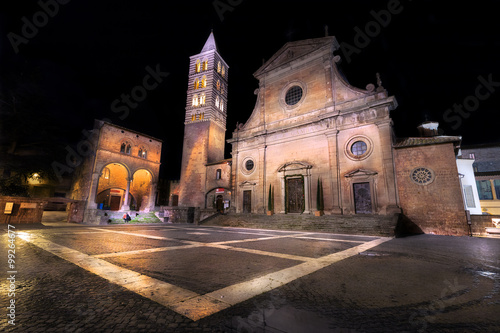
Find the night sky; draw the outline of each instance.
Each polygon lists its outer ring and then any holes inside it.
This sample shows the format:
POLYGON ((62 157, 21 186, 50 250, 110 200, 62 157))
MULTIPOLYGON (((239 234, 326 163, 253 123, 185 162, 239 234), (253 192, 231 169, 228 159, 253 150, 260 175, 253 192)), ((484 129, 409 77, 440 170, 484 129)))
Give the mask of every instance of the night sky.
MULTIPOLYGON (((81 138, 81 129, 92 129, 94 119, 108 119, 112 122, 163 140, 161 177, 179 179, 186 98, 189 57, 200 52, 212 28, 221 55, 229 65, 227 138, 231 136, 237 122, 246 122, 253 109, 257 97, 253 93, 259 84, 252 74, 287 42, 325 36, 325 26, 344 48, 336 53, 343 57, 342 70, 352 85, 363 88, 370 83, 376 84, 376 72, 380 73, 383 85, 400 105, 392 113, 396 135, 400 137, 417 136, 416 126, 426 120, 439 121, 445 135, 462 135, 464 144, 500 142, 498 130, 500 91, 500 70, 498 50, 500 46, 498 12, 494 6, 496 1, 453 2, 438 5, 436 1, 413 0, 389 1, 267 1, 242 0, 190 1, 105 1, 61 0, 54 7, 55 0, 16 1, 0 4, 0 97, 2 147, 6 147, 14 136, 23 147, 52 144, 53 159, 64 158, 66 144, 75 145, 81 138), (142 83, 148 68, 162 71, 161 82, 125 116, 124 112, 113 112, 112 103, 142 83), (39 24, 34 32, 26 24, 39 24)), ((228 146, 225 157, 230 157, 228 146)))

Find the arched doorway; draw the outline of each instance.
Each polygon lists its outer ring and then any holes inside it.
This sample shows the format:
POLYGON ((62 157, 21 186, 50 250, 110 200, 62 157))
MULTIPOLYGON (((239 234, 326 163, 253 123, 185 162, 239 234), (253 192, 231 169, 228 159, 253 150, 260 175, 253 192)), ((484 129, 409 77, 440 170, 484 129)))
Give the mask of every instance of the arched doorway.
POLYGON ((223 213, 224 211, 224 205, 223 196, 221 195, 217 195, 216 202, 216 208, 219 213, 223 213))
POLYGON ((136 210, 143 211, 148 209, 150 204, 151 191, 152 183, 152 177, 151 173, 147 170, 143 169, 139 169, 134 173, 130 188, 130 192, 134 197, 136 202, 134 206, 131 205, 131 210, 136 210))
POLYGON ((102 170, 99 178, 96 199, 97 208, 115 210, 120 210, 124 201, 127 184, 127 180, 129 173, 127 169, 124 165, 116 163, 112 163, 105 166, 102 170))
POLYGON ((231 191, 226 188, 219 187, 210 189, 205 195, 205 208, 207 208, 219 210, 219 207, 222 206, 222 211, 230 207, 231 203, 231 191))

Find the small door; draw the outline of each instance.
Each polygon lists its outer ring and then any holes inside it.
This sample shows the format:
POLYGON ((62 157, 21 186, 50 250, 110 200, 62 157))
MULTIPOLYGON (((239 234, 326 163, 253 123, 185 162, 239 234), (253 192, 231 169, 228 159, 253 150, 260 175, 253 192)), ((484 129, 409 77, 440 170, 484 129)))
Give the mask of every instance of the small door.
POLYGON ((371 193, 370 189, 370 185, 367 181, 366 183, 357 183, 353 184, 354 195, 355 209, 355 214, 371 214, 372 212, 371 193))
POLYGON ((218 195, 216 201, 216 206, 217 212, 222 213, 224 212, 224 206, 223 199, 222 195, 218 195))
POLYGON ((119 210, 120 208, 121 200, 121 196, 111 196, 110 203, 110 210, 115 211, 119 210))
POLYGON ((290 213, 302 213, 304 205, 304 189, 303 178, 291 178, 287 180, 287 205, 288 203, 287 212, 290 213))
POLYGON ((246 190, 244 191, 243 192, 243 213, 251 213, 251 190, 246 190))
POLYGON ((178 195, 171 195, 171 206, 178 206, 178 195))

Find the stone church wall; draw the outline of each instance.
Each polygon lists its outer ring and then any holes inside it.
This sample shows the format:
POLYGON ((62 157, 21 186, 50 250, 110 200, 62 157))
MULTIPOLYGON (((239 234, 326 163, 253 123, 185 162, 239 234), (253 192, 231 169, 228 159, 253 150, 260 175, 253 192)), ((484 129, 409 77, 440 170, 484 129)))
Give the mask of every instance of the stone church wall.
POLYGON ((452 143, 418 146, 395 149, 395 162, 397 173, 397 180, 400 203, 404 214, 425 233, 448 235, 467 235, 468 229, 457 168, 455 161, 454 147, 452 143), (415 183, 411 177, 413 170, 420 167, 428 169, 433 173, 433 180, 422 185, 415 183))

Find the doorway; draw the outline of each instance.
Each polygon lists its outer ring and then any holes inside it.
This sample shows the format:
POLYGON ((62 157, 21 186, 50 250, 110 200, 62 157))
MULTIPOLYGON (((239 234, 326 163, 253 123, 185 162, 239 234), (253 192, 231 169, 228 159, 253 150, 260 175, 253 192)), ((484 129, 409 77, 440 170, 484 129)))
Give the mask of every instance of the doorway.
POLYGON ((243 192, 243 213, 251 213, 251 195, 252 191, 250 190, 246 190, 244 191, 243 192))
POLYGON ((304 182, 303 177, 299 178, 290 178, 286 180, 287 206, 287 213, 302 213, 304 210, 304 182))
POLYGON ((121 196, 114 196, 112 195, 110 199, 110 210, 115 211, 116 211, 120 210, 121 202, 121 196))
POLYGON ((366 182, 364 183, 354 183, 353 186, 354 195, 355 213, 358 214, 372 214, 372 204, 370 187, 370 183, 366 182))

